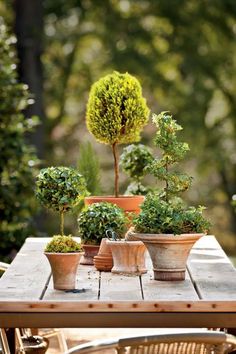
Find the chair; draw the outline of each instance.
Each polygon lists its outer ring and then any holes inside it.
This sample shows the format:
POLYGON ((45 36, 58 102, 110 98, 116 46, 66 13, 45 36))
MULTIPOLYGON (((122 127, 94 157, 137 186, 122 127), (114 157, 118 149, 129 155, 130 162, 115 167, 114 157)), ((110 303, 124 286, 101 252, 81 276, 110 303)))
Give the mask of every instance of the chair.
MULTIPOLYGON (((52 328, 53 329, 42 329, 40 334, 45 338, 48 339, 54 336, 58 337, 57 338, 60 350, 63 353, 68 350, 67 344, 66 341, 64 334, 60 329, 56 329, 52 328)), ((21 352, 24 352, 23 347, 24 347, 23 340, 28 337, 32 336, 32 333, 30 328, 25 329, 24 328, 20 329, 16 329, 16 337, 17 345, 21 352)), ((8 347, 7 344, 6 336, 5 331, 0 329, 0 345, 2 341, 3 342, 2 346, 8 347)), ((4 262, 0 262, 0 271, 5 271, 9 268, 9 264, 4 262)), ((3 353, 9 354, 6 348, 4 353, 4 350, 3 353)), ((0 348, 1 349, 1 345, 0 348)))
POLYGON ((222 332, 204 331, 199 332, 177 333, 160 334, 114 339, 98 340, 83 344, 77 346, 68 350, 65 354, 82 354, 93 353, 108 350, 110 351, 107 353, 128 354, 224 354, 229 353, 235 349, 236 349, 236 337, 222 332))

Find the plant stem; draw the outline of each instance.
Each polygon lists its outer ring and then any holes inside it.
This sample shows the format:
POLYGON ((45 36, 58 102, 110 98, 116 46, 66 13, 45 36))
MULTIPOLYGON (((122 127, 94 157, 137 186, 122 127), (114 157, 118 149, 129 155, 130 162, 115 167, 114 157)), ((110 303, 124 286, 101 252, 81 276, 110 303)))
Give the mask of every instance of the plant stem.
POLYGON ((166 188, 165 186, 166 193, 165 197, 167 204, 169 200, 168 195, 169 190, 168 177, 168 157, 166 160, 165 170, 166 168, 166 188))
POLYGON ((64 211, 62 211, 64 210, 60 211, 60 229, 61 235, 64 235, 64 211))
POLYGON ((112 146, 113 155, 114 159, 114 163, 115 179, 115 197, 118 197, 119 195, 119 174, 118 159, 116 147, 116 143, 115 142, 112 146))

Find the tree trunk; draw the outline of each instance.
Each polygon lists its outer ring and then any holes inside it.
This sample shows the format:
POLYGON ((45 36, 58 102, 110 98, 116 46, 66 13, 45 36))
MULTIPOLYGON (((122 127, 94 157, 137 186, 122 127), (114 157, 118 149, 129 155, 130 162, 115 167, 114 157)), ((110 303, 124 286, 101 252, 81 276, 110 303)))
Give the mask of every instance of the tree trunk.
POLYGON ((25 112, 27 117, 30 117, 36 114, 40 119, 40 125, 36 127, 36 130, 29 139, 32 144, 36 147, 37 154, 40 159, 44 159, 44 142, 45 138, 44 129, 44 123, 43 92, 43 79, 41 59, 43 30, 43 11, 42 0, 15 0, 14 4, 15 10, 15 31, 17 39, 17 50, 19 61, 18 66, 19 76, 19 80, 27 84, 33 96, 35 103, 29 106, 25 112))

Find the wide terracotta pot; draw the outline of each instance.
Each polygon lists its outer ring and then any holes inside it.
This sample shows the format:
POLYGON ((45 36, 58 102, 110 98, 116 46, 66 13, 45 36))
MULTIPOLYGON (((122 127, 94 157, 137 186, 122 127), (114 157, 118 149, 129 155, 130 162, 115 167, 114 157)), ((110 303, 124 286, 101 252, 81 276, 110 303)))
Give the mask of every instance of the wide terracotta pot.
POLYGON ((100 271, 111 271, 111 270, 113 266, 113 259, 111 249, 109 245, 107 243, 108 238, 103 238, 101 242, 99 250, 97 256, 95 256, 93 260, 94 262, 95 268, 100 271))
POLYGON ((150 255, 152 261, 154 274, 154 279, 157 280, 169 281, 176 280, 185 280, 186 267, 187 259, 192 248, 196 241, 204 235, 202 234, 183 234, 179 235, 167 234, 144 234, 129 232, 129 238, 142 241, 145 245, 150 255))
POLYGON ((98 253, 100 245, 94 245, 84 244, 82 245, 84 252, 84 254, 80 261, 80 264, 85 265, 94 265, 94 258, 98 253))
POLYGON ((80 260, 80 259, 83 254, 82 252, 66 253, 52 253, 46 252, 44 253, 47 258, 50 264, 52 270, 54 289, 63 290, 70 290, 76 288, 76 278, 77 270, 80 260))
POLYGON ((125 274, 140 274, 148 272, 145 265, 145 256, 146 248, 142 242, 138 241, 124 241, 126 240, 112 241, 108 240, 107 243, 111 249, 113 260, 114 265, 111 271, 112 273, 125 274))
POLYGON ((94 203, 103 202, 108 202, 116 205, 123 209, 124 211, 128 213, 132 212, 138 214, 140 213, 140 206, 143 202, 145 197, 140 195, 136 195, 138 196, 120 196, 117 198, 113 196, 93 196, 85 197, 85 205, 89 205, 94 203))

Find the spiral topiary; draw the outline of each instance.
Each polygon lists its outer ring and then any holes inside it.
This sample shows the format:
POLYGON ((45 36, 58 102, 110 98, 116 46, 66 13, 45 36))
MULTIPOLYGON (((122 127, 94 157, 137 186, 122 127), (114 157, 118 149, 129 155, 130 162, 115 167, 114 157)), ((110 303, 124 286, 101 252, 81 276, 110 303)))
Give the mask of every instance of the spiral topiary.
POLYGON ((87 106, 87 111, 86 118, 88 130, 93 134, 97 141, 111 146, 113 152, 115 176, 115 196, 118 197, 119 193, 119 174, 117 148, 117 144, 128 144, 134 142, 139 141, 140 137, 140 133, 144 126, 148 122, 149 110, 146 104, 146 100, 143 98, 141 86, 138 80, 127 72, 123 74, 115 71, 111 74, 104 77, 94 83, 91 89, 87 106))

